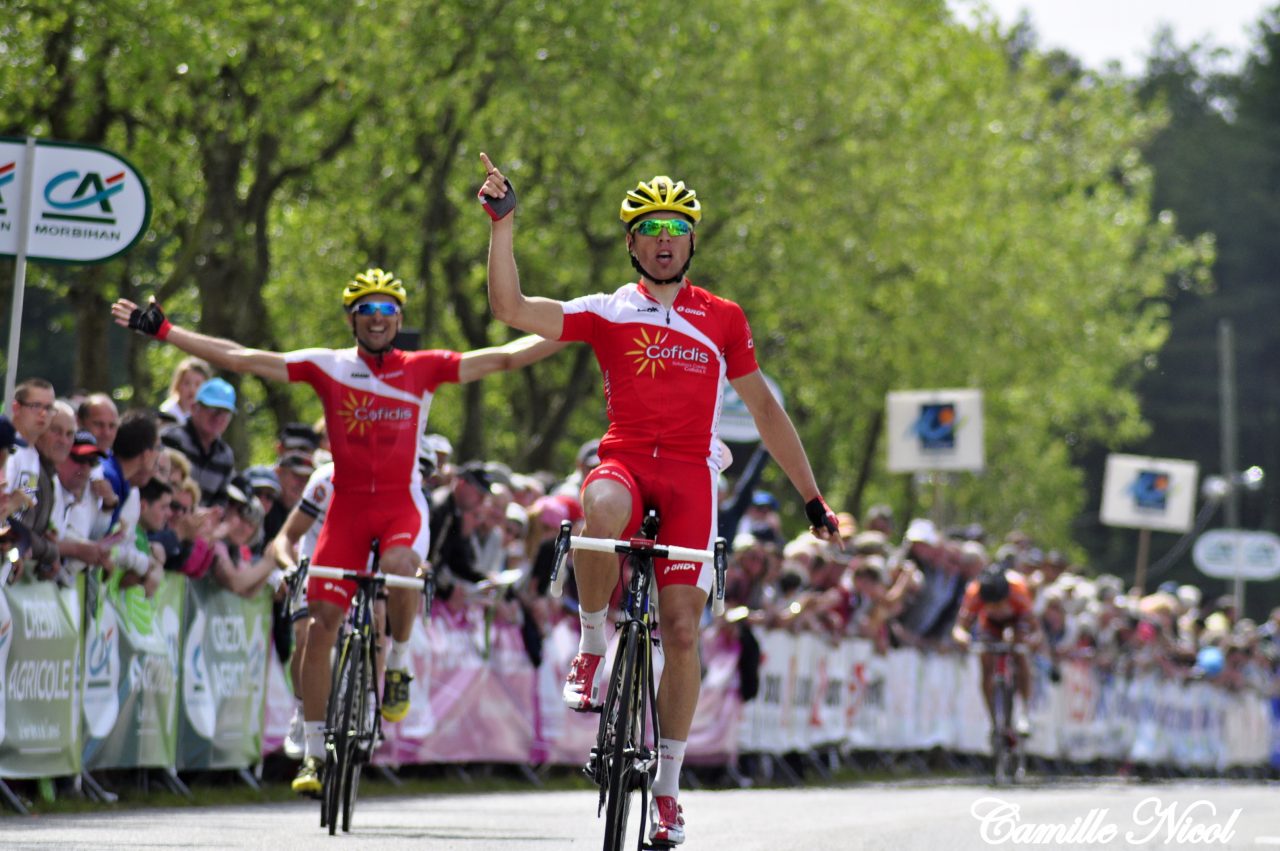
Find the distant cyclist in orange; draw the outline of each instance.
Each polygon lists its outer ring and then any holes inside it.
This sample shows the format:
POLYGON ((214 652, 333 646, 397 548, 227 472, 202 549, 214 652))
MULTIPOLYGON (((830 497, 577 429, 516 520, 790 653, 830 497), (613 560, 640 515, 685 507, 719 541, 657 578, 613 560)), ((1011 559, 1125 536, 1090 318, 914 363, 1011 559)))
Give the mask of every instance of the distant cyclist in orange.
MULTIPOLYGON (((442 383, 469 383, 495 371, 515 369, 544 358, 564 346, 529 336, 503 346, 462 353, 442 350, 403 352, 392 345, 402 325, 407 293, 401 281, 382 269, 371 268, 354 276, 341 291, 342 306, 356 346, 345 349, 307 349, 281 353, 246 348, 231 340, 206 336, 170 323, 153 298, 146 309, 122 298, 111 308, 116 323, 173 345, 220 368, 257 375, 266 380, 310 383, 322 403, 334 464, 332 501, 311 560, 314 565, 365 572, 373 541, 380 543, 380 566, 384 573, 411 576, 422 566, 429 546, 428 506, 421 490, 419 463, 420 441, 434 393, 442 383)), ((301 669, 306 753, 292 789, 309 795, 320 792, 324 747, 324 717, 330 689, 330 653, 307 652, 301 669)), ((387 656, 382 714, 390 722, 402 720, 409 710, 408 644, 420 597, 413 590, 391 589, 388 593, 388 613, 393 640, 387 656)), ((310 616, 306 645, 323 650, 332 647, 354 592, 353 582, 311 578, 306 586, 310 616)))
MULTIPOLYGON (((968 584, 952 635, 959 646, 968 647, 975 638, 980 645, 1005 641, 1007 632, 1012 634, 1011 642, 1033 649, 1041 645, 1040 629, 1033 612, 1032 598, 1024 578, 1015 572, 1003 569, 999 564, 987 567, 981 575, 968 584), (976 621, 977 630, 970 635, 976 621)), ((1022 735, 1030 734, 1030 724, 1027 714, 1032 684, 1029 659, 1026 653, 1014 653, 1016 693, 1013 716, 1015 730, 1022 735)), ((981 656, 983 693, 994 725, 993 677, 995 664, 993 655, 983 651, 981 656)))
MULTIPOLYGON (((564 302, 522 294, 513 250, 514 191, 484 154, 480 154, 488 174, 480 194, 492 218, 487 290, 495 317, 511 326, 556 340, 590 343, 601 368, 609 427, 599 446, 600 464, 583 480, 584 536, 610 539, 627 538, 638 529, 646 509, 659 510, 661 543, 708 550, 716 537, 718 471, 727 463, 717 435, 723 381, 729 381, 753 416, 763 443, 804 500, 807 520, 824 539, 838 530, 836 518, 822 498, 803 447, 790 418, 769 390, 759 370, 750 329, 740 305, 693 284, 685 275, 692 259, 702 209, 695 192, 682 182, 659 175, 626 193, 619 208, 624 244, 639 278, 609 293, 589 295, 564 302)), ((677 799, 679 774, 700 690, 699 625, 712 581, 710 566, 658 558, 655 568, 665 664, 656 700, 661 736, 651 810, 650 843, 667 847, 685 841, 684 819, 677 799)), ((620 578, 617 556, 583 552, 574 557, 582 631, 579 650, 562 693, 569 706, 582 712, 600 706, 610 597, 620 578)))

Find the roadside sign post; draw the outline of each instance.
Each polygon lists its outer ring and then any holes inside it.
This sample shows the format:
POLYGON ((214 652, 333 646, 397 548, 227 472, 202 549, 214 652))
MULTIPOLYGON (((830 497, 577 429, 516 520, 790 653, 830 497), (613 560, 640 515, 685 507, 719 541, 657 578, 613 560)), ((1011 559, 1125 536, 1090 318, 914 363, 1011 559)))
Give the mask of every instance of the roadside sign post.
POLYGON ((145 232, 150 221, 151 203, 148 187, 139 172, 126 159, 99 147, 27 137, 20 139, 0 136, 0 191, 17 176, 20 189, 12 221, 0 194, 0 256, 15 257, 14 290, 5 376, 4 400, 7 409, 13 403, 25 292, 26 268, 29 260, 71 264, 103 263, 128 251, 145 232))

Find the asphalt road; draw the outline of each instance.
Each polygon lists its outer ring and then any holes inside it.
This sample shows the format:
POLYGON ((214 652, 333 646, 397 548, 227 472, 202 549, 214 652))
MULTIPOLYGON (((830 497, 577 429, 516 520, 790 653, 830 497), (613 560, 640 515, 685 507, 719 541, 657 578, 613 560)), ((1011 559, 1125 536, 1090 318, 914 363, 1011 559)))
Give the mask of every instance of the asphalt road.
MULTIPOLYGON (((933 851, 999 848, 1207 848, 1258 849, 1280 848, 1280 797, 1275 784, 1151 784, 1083 783, 1005 790, 976 785, 900 785, 830 789, 691 791, 683 795, 690 837, 683 848, 785 851, 880 849, 933 851)), ((142 810, 0 820, 0 845, 6 848, 107 849, 176 848, 341 849, 482 849, 595 848, 600 846, 604 823, 594 817, 594 796, 589 792, 533 792, 388 798, 361 801, 350 835, 331 837, 318 827, 318 805, 303 802, 230 807, 142 810)))

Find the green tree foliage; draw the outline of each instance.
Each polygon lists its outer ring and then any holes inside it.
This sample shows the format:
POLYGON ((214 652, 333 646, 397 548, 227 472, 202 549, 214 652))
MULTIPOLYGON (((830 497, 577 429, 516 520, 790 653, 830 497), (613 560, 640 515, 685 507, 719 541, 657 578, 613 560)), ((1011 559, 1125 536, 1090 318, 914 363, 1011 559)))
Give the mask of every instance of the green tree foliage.
MULTIPOLYGON (((984 517, 995 529, 1014 523, 1062 544, 1083 497, 1072 446, 1137 439, 1145 432, 1133 382, 1167 334, 1166 279, 1200 275, 1207 247, 1178 236, 1171 218, 1154 212, 1150 172, 1140 153, 1164 119, 1158 108, 1142 108, 1122 83, 1082 76, 1029 52, 1015 53, 995 29, 960 26, 941 2, 690 4, 453 2, 431 4, 147 3, 147 10, 73 29, 79 41, 127 43, 149 61, 119 64, 107 78, 121 114, 117 142, 164 196, 146 250, 128 259, 127 293, 159 290, 186 320, 252 344, 288 348, 344 341, 336 291, 358 267, 392 267, 411 287, 408 317, 429 346, 471 349, 513 336, 489 318, 483 287, 488 221, 475 203, 481 149, 502 165, 520 192, 516 248, 526 292, 562 298, 615 287, 631 277, 616 213, 625 189, 659 172, 687 180, 706 202, 692 279, 741 302, 750 316, 762 365, 780 383, 832 503, 856 509, 869 499, 907 500, 901 480, 884 472, 883 395, 890 389, 973 386, 986 393, 989 471, 956 479, 946 497, 957 515, 984 517)), ((597 369, 580 346, 530 370, 442 393, 431 417, 463 454, 504 457, 519 467, 565 467, 574 446, 603 427, 597 369)), ((4 57, 4 80, 39 76, 48 62, 30 43, 4 57)), ((270 387, 268 401, 277 416, 317 413, 307 394, 270 387)))

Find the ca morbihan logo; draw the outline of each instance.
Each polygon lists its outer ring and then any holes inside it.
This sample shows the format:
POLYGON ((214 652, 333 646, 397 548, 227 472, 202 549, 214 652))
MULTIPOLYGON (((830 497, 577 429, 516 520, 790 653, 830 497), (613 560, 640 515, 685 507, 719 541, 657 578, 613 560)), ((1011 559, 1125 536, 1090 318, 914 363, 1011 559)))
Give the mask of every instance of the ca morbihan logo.
POLYGON ((77 170, 67 170, 49 180, 44 189, 44 200, 54 211, 45 210, 42 214, 43 219, 73 221, 116 225, 117 219, 111 204, 111 198, 125 189, 126 174, 123 170, 106 176, 92 171, 82 173, 77 170))

